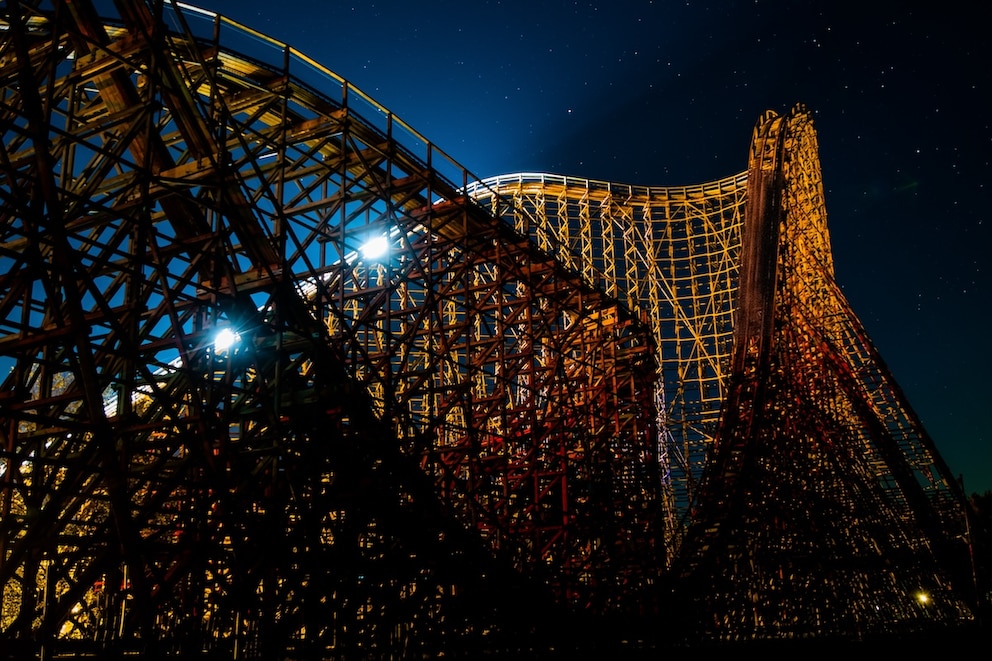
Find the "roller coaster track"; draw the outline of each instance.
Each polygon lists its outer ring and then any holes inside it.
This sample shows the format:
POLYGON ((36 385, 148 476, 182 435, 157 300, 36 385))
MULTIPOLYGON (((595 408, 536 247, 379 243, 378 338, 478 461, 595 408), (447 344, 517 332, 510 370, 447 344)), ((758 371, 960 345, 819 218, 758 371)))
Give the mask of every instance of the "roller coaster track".
MULTIPOLYGON (((545 175, 516 175, 480 181, 374 100, 304 54, 221 16, 183 4, 119 0, 115 17, 100 17, 89 2, 8 2, 0 29, 0 375, 0 640, 13 656, 130 653, 241 658, 320 658, 369 652, 386 657, 536 648, 560 617, 599 616, 653 624, 677 600, 716 622, 697 635, 720 639, 831 635, 968 619, 953 570, 963 548, 962 495, 833 280, 813 128, 804 109, 760 119, 748 172, 700 186, 647 188, 545 175), (782 551, 782 538, 821 544, 834 538, 800 533, 811 495, 828 506, 809 520, 817 530, 848 530, 849 547, 825 555, 827 565, 871 556, 853 571, 862 605, 846 619, 794 586, 760 593, 783 612, 755 614, 754 594, 799 566, 782 551), (768 495, 778 483, 791 487, 791 511, 772 511, 768 495), (911 584, 927 586, 932 603, 894 606, 911 584), (882 553, 849 553, 880 543, 902 560, 878 570, 882 553), (726 563, 753 567, 724 583, 726 563), (790 428, 796 410, 810 421, 790 428), (795 625, 792 612, 816 614, 795 625)), ((830 601, 843 578, 823 571, 823 599, 830 601)))
POLYGON ((665 476, 666 545, 673 550, 678 630, 692 638, 731 640, 845 636, 852 631, 907 634, 940 610, 938 618, 961 622, 971 617, 963 599, 973 581, 962 492, 834 280, 816 138, 809 113, 800 105, 785 117, 769 111, 756 125, 747 172, 698 186, 644 187, 535 173, 488 178, 474 194, 524 235, 651 321, 659 371, 656 400, 662 433, 659 457, 665 476))

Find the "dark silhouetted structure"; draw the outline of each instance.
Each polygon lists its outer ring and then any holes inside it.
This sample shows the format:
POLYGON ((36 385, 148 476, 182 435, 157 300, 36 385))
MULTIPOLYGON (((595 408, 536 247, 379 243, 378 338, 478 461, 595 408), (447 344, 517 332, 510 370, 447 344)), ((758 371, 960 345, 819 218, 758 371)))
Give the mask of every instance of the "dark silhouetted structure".
POLYGON ((561 648, 564 640, 610 644, 813 638, 842 639, 954 627, 971 619, 972 584, 963 496, 833 280, 815 135, 806 110, 760 118, 747 172, 696 187, 643 187, 524 173, 480 182, 385 108, 300 52, 220 16, 179 4, 117 0, 118 16, 100 18, 89 2, 7 2, 0 36, 3 144, 0 161, 0 567, 0 640, 10 655, 148 654, 246 659, 382 656, 561 648))

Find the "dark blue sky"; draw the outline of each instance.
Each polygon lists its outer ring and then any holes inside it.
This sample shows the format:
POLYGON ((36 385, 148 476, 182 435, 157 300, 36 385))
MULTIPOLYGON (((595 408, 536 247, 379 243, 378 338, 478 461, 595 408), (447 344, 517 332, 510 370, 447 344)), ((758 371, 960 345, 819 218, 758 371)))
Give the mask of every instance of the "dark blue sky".
POLYGON ((470 1, 198 0, 199 6, 216 11, 298 48, 374 97, 480 177, 518 171, 540 171, 647 185, 692 184, 743 171, 752 127, 765 108, 784 112, 799 101, 815 112, 837 277, 889 366, 955 474, 963 474, 967 492, 992 490, 992 450, 985 407, 992 403, 992 354, 988 342, 992 232, 988 216, 992 178, 992 86, 987 69, 992 60, 988 30, 992 13, 987 3, 755 1, 710 2, 511 0, 470 1))

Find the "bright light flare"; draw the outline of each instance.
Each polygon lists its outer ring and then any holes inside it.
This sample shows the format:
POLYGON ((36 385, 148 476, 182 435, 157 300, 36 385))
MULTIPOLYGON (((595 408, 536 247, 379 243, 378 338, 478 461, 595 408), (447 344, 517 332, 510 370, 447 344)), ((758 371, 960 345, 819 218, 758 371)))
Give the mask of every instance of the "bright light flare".
POLYGON ((364 258, 372 260, 383 257, 389 251, 389 239, 384 235, 372 237, 361 246, 360 250, 364 258))
POLYGON ((224 328, 217 333, 214 339, 214 348, 217 353, 221 353, 229 350, 229 349, 240 341, 240 335, 236 332, 228 328, 224 328))

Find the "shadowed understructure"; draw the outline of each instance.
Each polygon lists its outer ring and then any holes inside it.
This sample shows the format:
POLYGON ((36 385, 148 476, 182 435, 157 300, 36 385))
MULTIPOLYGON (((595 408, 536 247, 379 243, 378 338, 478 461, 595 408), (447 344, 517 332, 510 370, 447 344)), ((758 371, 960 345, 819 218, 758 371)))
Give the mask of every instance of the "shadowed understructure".
POLYGON ((758 119, 747 171, 694 186, 644 187, 543 174, 517 174, 479 180, 373 99, 296 50, 211 12, 179 4, 118 0, 116 16, 100 17, 89 2, 7 2, 0 42, 3 148, 0 152, 0 265, 0 639, 10 655, 128 654, 245 659, 426 656, 737 641, 838 640, 953 629, 972 620, 973 585, 963 495, 834 281, 815 134, 804 107, 758 119))

